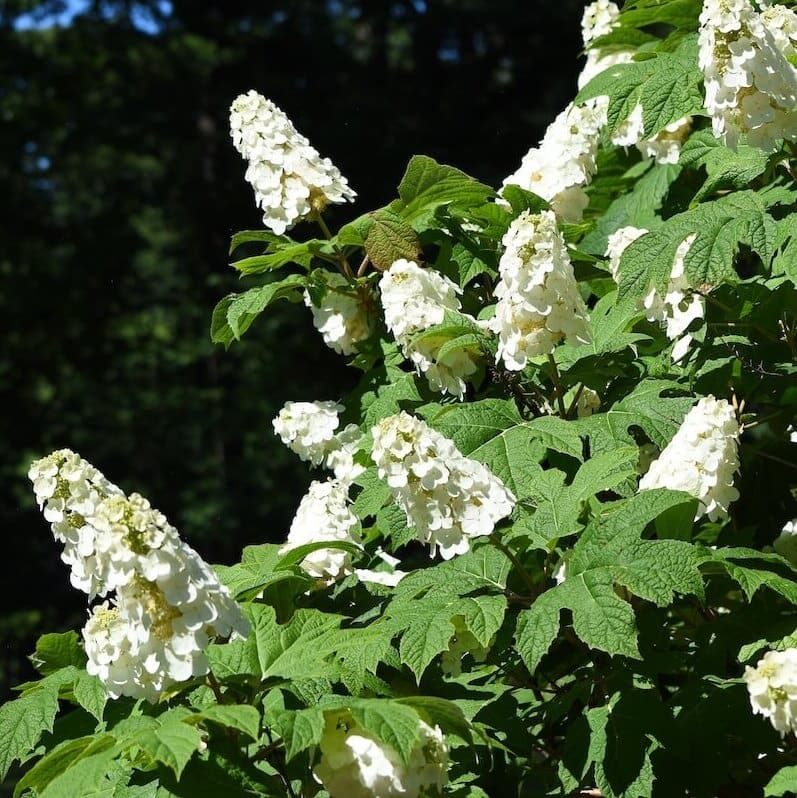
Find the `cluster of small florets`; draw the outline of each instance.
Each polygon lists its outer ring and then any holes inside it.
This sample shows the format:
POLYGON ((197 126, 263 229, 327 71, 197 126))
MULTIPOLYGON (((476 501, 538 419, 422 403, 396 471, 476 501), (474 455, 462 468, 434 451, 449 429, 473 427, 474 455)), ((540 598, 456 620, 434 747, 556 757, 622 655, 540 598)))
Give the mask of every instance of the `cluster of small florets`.
POLYGON ((491 534, 497 522, 511 513, 516 499, 503 483, 482 464, 461 454, 452 441, 429 427, 424 421, 403 412, 384 419, 374 427, 372 457, 378 468, 379 476, 387 482, 397 503, 406 513, 408 525, 415 529, 420 540, 429 543, 433 554, 437 549, 445 560, 468 551, 470 538, 491 534))
POLYGON ((168 686, 208 671, 204 650, 214 636, 246 635, 248 626, 239 608, 208 566, 156 509, 137 493, 128 497, 73 451, 61 450, 33 464, 29 473, 38 500, 52 526, 55 537, 66 545, 63 558, 71 567, 73 584, 93 596, 117 592, 113 600, 94 608, 83 632, 90 673, 98 674, 112 697, 126 695, 155 701, 168 686))
POLYGON ((327 289, 316 305, 309 292, 305 291, 305 304, 312 312, 314 326, 321 334, 325 344, 339 354, 348 355, 355 353, 357 343, 369 337, 372 330, 369 305, 366 290, 353 285, 342 275, 328 272, 326 276, 327 289))
POLYGON ((513 184, 532 192, 548 201, 559 219, 568 222, 579 222, 589 201, 583 187, 591 181, 597 167, 596 160, 600 132, 605 120, 605 111, 589 105, 577 106, 570 104, 556 118, 548 128, 539 146, 531 149, 524 157, 518 170, 504 180, 504 186, 513 184))
POLYGON ((780 139, 797 140, 797 70, 789 63, 785 39, 791 40, 786 25, 791 23, 781 11, 771 12, 773 25, 754 9, 749 0, 705 0, 700 17, 699 46, 699 64, 705 76, 705 107, 712 119, 714 134, 730 147, 735 147, 740 135, 746 135, 748 143, 768 151, 775 150, 780 139))
POLYGON ((467 379, 477 371, 477 364, 467 351, 459 350, 440 358, 439 353, 445 340, 429 339, 413 342, 412 337, 443 321, 447 310, 459 311, 460 307, 458 296, 462 289, 437 271, 423 268, 413 261, 398 259, 382 275, 379 285, 386 326, 418 372, 425 375, 432 389, 463 398, 467 379))
MULTIPOLYGON (((314 481, 301 501, 292 523, 286 543, 280 550, 280 555, 307 544, 325 541, 340 541, 359 544, 359 522, 349 506, 348 485, 338 480, 333 479, 324 482, 314 481)), ((341 577, 351 573, 351 554, 345 550, 332 548, 322 548, 311 552, 302 560, 300 567, 311 576, 330 585, 341 577)))
POLYGON ((740 430, 733 407, 727 401, 709 396, 700 399, 689 412, 673 438, 640 481, 639 490, 662 488, 685 491, 698 499, 699 503, 694 520, 706 516, 713 521, 727 519, 729 505, 740 496, 734 485, 734 477, 739 468, 738 445, 740 430))
POLYGON ((526 212, 513 221, 502 242, 506 248, 499 265, 500 279, 494 293, 499 300, 490 327, 499 337, 497 357, 511 370, 523 370, 530 358, 551 353, 558 342, 565 340, 569 343, 589 341, 587 311, 579 292, 564 240, 556 225, 556 218, 552 212, 545 211, 536 215, 526 212))
POLYGON ((233 142, 236 148, 249 163, 245 179, 253 186, 257 205, 263 210, 263 223, 280 236, 300 220, 320 211, 328 204, 352 200, 356 195, 349 187, 347 181, 329 159, 321 157, 305 137, 298 133, 289 118, 273 102, 252 90, 236 98, 230 109, 230 125, 233 142))
POLYGON ((746 666, 744 677, 746 681, 753 713, 768 718, 774 728, 783 736, 789 732, 797 732, 797 648, 783 651, 768 651, 754 668, 746 666))
MULTIPOLYGON (((697 235, 693 233, 686 237, 676 250, 668 283, 662 297, 655 288, 651 288, 639 304, 641 309, 645 309, 646 318, 650 321, 662 324, 669 339, 677 342, 673 348, 672 357, 676 362, 685 356, 693 337, 686 332, 692 322, 705 316, 705 298, 698 293, 692 290, 685 274, 685 258, 697 235)), ((619 270, 621 258, 627 247, 637 239, 646 234, 647 230, 630 226, 621 228, 609 236, 606 254, 609 259, 609 267, 615 281, 619 281, 619 270)))
POLYGON ((303 460, 315 466, 322 466, 332 471, 336 478, 349 484, 363 469, 354 463, 354 457, 362 441, 362 436, 357 426, 351 423, 338 432, 340 413, 344 410, 343 406, 333 401, 299 402, 287 401, 272 423, 275 432, 286 446, 303 460))
POLYGON ((416 798, 441 794, 448 781, 449 750, 439 726, 430 726, 419 719, 419 732, 417 741, 405 763, 392 747, 375 739, 357 724, 349 712, 337 712, 326 715, 324 732, 319 746, 321 757, 313 770, 314 776, 324 787, 332 798, 416 798))

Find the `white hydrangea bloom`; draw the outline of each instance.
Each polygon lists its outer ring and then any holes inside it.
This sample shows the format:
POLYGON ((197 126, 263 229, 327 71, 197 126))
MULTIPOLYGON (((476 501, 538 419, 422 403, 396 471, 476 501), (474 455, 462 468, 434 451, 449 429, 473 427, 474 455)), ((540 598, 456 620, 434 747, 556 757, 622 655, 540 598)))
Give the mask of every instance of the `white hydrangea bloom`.
POLYGON ((355 455, 361 448, 364 437, 358 426, 354 424, 349 424, 342 430, 336 433, 329 443, 324 460, 324 466, 332 471, 337 481, 349 484, 364 471, 364 467, 354 462, 355 455))
POLYGON ((649 231, 644 228, 639 228, 632 226, 624 226, 608 236, 607 243, 606 255, 609 259, 609 268, 612 276, 615 282, 619 282, 619 269, 622 256, 629 245, 649 231))
POLYGON ((477 371, 477 363, 467 350, 460 350, 447 354, 441 359, 438 355, 445 340, 428 339, 412 344, 412 337, 432 326, 442 323, 447 309, 458 311, 460 307, 458 295, 462 293, 461 288, 439 272, 421 267, 413 261, 398 259, 384 272, 380 280, 380 291, 386 325, 407 357, 411 360, 417 372, 425 375, 432 389, 445 393, 450 393, 462 400, 466 387, 466 379, 477 371))
POLYGON ((377 584, 389 587, 395 587, 409 573, 400 570, 388 571, 385 570, 379 571, 368 569, 355 569, 354 574, 361 582, 377 584))
POLYGON ((735 147, 739 136, 746 135, 748 143, 767 151, 775 150, 780 139, 797 140, 797 71, 788 61, 788 47, 784 48, 785 40, 790 38, 784 14, 770 11, 772 30, 763 15, 756 12, 749 0, 705 0, 700 17, 699 46, 699 64, 705 76, 705 107, 712 119, 714 135, 730 147, 735 147))
POLYGON ((328 158, 322 158, 305 137, 298 133, 289 118, 272 102, 253 90, 234 99, 230 109, 230 128, 234 146, 249 163, 245 179, 253 186, 257 206, 263 210, 263 224, 279 235, 312 213, 322 211, 327 204, 351 201, 356 195, 349 187, 347 181, 328 158))
POLYGON ((313 770, 314 777, 329 792, 330 798, 416 798, 441 794, 448 781, 449 749, 439 726, 431 727, 419 719, 419 738, 410 755, 406 765, 397 752, 389 746, 374 739, 354 721, 350 713, 341 712, 326 714, 324 734, 319 746, 321 757, 313 770))
POLYGON ((403 412, 382 420, 372 429, 373 441, 372 458, 377 465, 379 476, 387 482, 397 503, 405 512, 408 524, 416 530, 419 539, 430 544, 433 556, 437 549, 445 560, 468 551, 471 537, 491 534, 497 522, 511 513, 515 502, 514 495, 483 464, 462 455, 451 440, 432 429, 423 421, 403 412))
POLYGON ((317 466, 323 463, 333 445, 333 439, 339 423, 339 414, 344 410, 343 406, 333 401, 299 402, 287 401, 272 423, 275 431, 285 445, 305 461, 317 466))
POLYGON ((586 342, 589 338, 587 310, 580 295, 564 240, 557 227, 555 215, 550 210, 534 215, 527 211, 513 221, 502 242, 505 248, 499 266, 500 280, 494 292, 498 300, 495 315, 489 325, 499 337, 497 357, 511 370, 522 370, 530 358, 551 353, 558 342, 565 340, 569 343, 586 342))
MULTIPOLYGON (((448 649, 441 654, 441 668, 444 674, 455 677, 462 674, 462 658, 466 655, 470 654, 475 662, 484 662, 490 649, 481 645, 474 635, 466 627, 463 615, 456 615, 451 620, 456 631, 450 640, 448 649)), ((493 639, 490 644, 494 643, 493 639)))
POLYGON ((763 10, 761 16, 765 27, 772 36, 778 49, 786 59, 793 63, 793 59, 797 54, 797 14, 791 9, 783 5, 777 4, 763 10))
POLYGON ((692 130, 692 117, 684 117, 666 126, 655 136, 651 139, 643 139, 634 143, 644 157, 653 158, 658 164, 675 164, 679 161, 682 145, 692 130))
POLYGON ((180 541, 167 545, 151 558, 150 569, 158 578, 151 580, 137 573, 126 585, 119 586, 115 600, 95 606, 82 633, 88 659, 87 671, 98 676, 112 699, 124 695, 156 702, 164 691, 173 685, 207 673, 209 669, 205 649, 214 637, 245 637, 248 633, 248 624, 226 587, 220 584, 213 571, 192 548, 180 541))
POLYGON ((73 584, 93 596, 116 591, 116 598, 95 608, 84 630, 89 672, 98 674, 111 696, 128 695, 154 701, 170 685, 207 672, 208 665, 203 651, 214 636, 246 635, 249 628, 240 608, 209 566, 179 536, 163 515, 138 494, 127 496, 75 453, 64 449, 34 463, 30 470, 36 494, 57 538, 66 544, 63 559, 71 565, 73 584))
POLYGON ((797 648, 783 651, 768 651, 754 668, 747 666, 744 675, 748 690, 753 713, 768 718, 774 728, 784 737, 789 731, 797 731, 797 648))
MULTIPOLYGON (((672 353, 673 360, 677 362, 685 355, 692 341, 692 336, 685 332, 694 320, 705 316, 705 298, 691 289, 685 274, 685 258, 697 235, 693 232, 676 249, 669 281, 663 297, 652 287, 640 303, 640 308, 645 310, 646 318, 650 321, 662 324, 668 337, 677 342, 672 353)), ((609 268, 615 281, 618 281, 621 258, 627 247, 649 231, 629 226, 619 229, 609 236, 606 254, 609 259, 609 268)))
POLYGON ((321 334, 326 345, 339 354, 348 355, 355 353, 357 343, 369 337, 371 333, 371 321, 367 302, 356 286, 352 286, 343 275, 329 273, 326 279, 328 288, 319 305, 315 304, 306 290, 304 298, 305 304, 312 312, 314 325, 321 334))
POLYGON ((109 579, 113 582, 127 577, 131 551, 114 552, 115 548, 123 547, 124 529, 119 536, 114 535, 111 511, 117 499, 125 501, 123 492, 103 476, 99 471, 73 451, 63 448, 33 463, 28 472, 38 504, 45 518, 50 524, 55 539, 65 545, 61 558, 70 568, 70 579, 73 586, 93 596, 106 593, 116 585, 107 583, 109 579), (98 561, 97 556, 101 551, 106 555, 98 561), (114 562, 113 553, 121 556, 114 562), (103 536, 102 544, 97 540, 103 536))
POLYGON ((697 235, 693 232, 678 247, 675 254, 671 274, 663 297, 652 287, 642 302, 648 320, 658 322, 664 325, 667 337, 671 340, 677 341, 672 353, 673 360, 677 362, 685 355, 693 337, 685 332, 694 319, 705 318, 705 298, 696 292, 692 292, 685 274, 685 258, 697 235))
POLYGON ((779 535, 773 543, 774 550, 793 564, 797 566, 797 519, 788 522, 784 525, 779 535))
POLYGON ((446 309, 459 311, 460 307, 458 296, 463 291, 456 284, 435 270, 422 268, 417 263, 399 258, 382 275, 379 285, 386 326, 399 343, 404 342, 412 335, 442 322, 446 309))
POLYGON ((689 412, 673 438, 640 481, 639 490, 662 488, 685 491, 699 500, 695 521, 704 516, 714 521, 727 519, 729 505, 740 496, 733 484, 735 475, 739 468, 738 449, 739 427, 733 407, 725 400, 708 396, 701 399, 689 412))
POLYGON ((518 170, 503 181, 504 186, 513 184, 532 192, 548 201, 559 219, 568 222, 579 222, 588 203, 588 199, 583 189, 591 180, 597 168, 596 159, 600 131, 605 121, 605 109, 596 108, 593 104, 578 106, 570 104, 556 118, 548 128, 539 146, 531 149, 524 157, 518 170))
POLYGON ((618 25, 620 13, 618 5, 610 0, 596 0, 587 5, 583 13, 581 22, 582 30, 582 39, 585 47, 589 47, 595 39, 608 34, 618 25))
POLYGON ((787 431, 789 434, 789 439, 791 443, 797 443, 797 429, 795 429, 793 425, 788 425, 787 431))
MULTIPOLYGON (((335 480, 329 480, 325 482, 314 481, 301 501, 291 526, 286 543, 280 550, 280 555, 302 545, 324 541, 341 541, 359 544, 358 521, 349 505, 348 484, 335 480)), ((334 548, 314 550, 301 561, 300 567, 311 576, 330 584, 351 572, 351 556, 349 552, 334 548)))

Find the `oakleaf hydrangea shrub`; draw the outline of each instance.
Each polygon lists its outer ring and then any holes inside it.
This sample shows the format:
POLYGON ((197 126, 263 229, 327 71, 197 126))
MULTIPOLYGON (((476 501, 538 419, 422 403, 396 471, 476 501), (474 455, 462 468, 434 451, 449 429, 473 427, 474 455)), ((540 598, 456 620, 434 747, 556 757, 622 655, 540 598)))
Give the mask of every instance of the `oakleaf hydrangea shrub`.
POLYGON ((237 565, 210 567, 134 486, 119 487, 75 453, 64 449, 36 461, 29 470, 34 493, 72 585, 87 596, 87 621, 83 630, 44 635, 31 658, 42 677, 19 687, 19 697, 0 708, 0 774, 13 780, 18 798, 221 796, 368 798, 559 796, 705 798, 797 793, 797 433, 797 15, 790 4, 727 0, 598 0, 585 7, 582 27, 585 61, 573 98, 498 187, 424 156, 413 156, 394 194, 385 174, 385 206, 342 215, 356 194, 274 103, 252 89, 232 102, 229 126, 265 225, 232 237, 244 290, 221 299, 212 316, 212 340, 229 348, 282 299, 306 306, 305 327, 285 334, 312 336, 362 377, 350 396, 293 396, 274 419, 257 419, 265 449, 285 445, 307 464, 309 486, 280 542, 248 546, 237 565))

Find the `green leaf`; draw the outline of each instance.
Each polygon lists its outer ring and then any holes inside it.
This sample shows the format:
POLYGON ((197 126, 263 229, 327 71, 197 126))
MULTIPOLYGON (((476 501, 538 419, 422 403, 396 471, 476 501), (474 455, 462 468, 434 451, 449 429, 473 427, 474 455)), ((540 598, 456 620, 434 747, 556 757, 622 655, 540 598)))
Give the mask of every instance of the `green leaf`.
POLYGON ((278 572, 295 569, 307 556, 315 551, 326 549, 342 550, 353 555, 361 555, 364 549, 358 544, 349 541, 331 540, 308 543, 289 550, 281 557, 276 567, 278 572))
POLYGON ((74 696, 80 706, 96 718, 98 722, 102 722, 104 709, 108 698, 105 687, 98 677, 84 672, 80 672, 74 684, 73 690, 74 696))
POLYGON ((403 607, 399 624, 406 627, 402 635, 399 647, 400 660, 409 667, 419 682, 423 673, 434 658, 449 648, 449 642, 456 630, 450 618, 454 615, 450 605, 441 612, 439 606, 429 605, 428 599, 413 610, 409 607, 403 607))
POLYGON ((652 442, 662 450, 674 435, 694 401, 692 397, 666 397, 664 393, 683 393, 683 386, 666 380, 647 379, 643 381, 626 397, 613 405, 605 412, 568 422, 578 432, 589 437, 591 456, 623 446, 635 445, 635 440, 630 431, 634 426, 642 429, 652 442))
POLYGON ((380 271, 387 270, 397 259, 418 260, 422 252, 417 233, 406 221, 399 216, 389 211, 381 211, 375 215, 369 229, 365 243, 365 249, 368 256, 375 268, 380 271))
POLYGON ((485 258, 490 256, 459 241, 453 244, 451 252, 451 259, 456 265, 458 269, 459 285, 464 288, 478 276, 485 273, 494 274, 495 270, 485 258))
POLYGON ((165 712, 156 722, 152 728, 140 730, 128 739, 119 742, 137 748, 154 763, 160 763, 172 770, 178 780, 183 769, 202 743, 202 737, 199 729, 165 712))
POLYGON ((351 702, 351 712, 355 720, 384 743, 394 749, 405 763, 409 762, 410 753, 421 735, 418 714, 414 709, 397 701, 374 699, 357 699, 351 702))
POLYGON ((79 796, 87 798, 111 798, 113 791, 107 777, 113 761, 121 752, 106 735, 86 750, 83 755, 79 756, 68 769, 51 779, 38 798, 75 798, 79 796), (90 750, 92 755, 87 755, 90 750))
POLYGON ((451 203, 466 207, 484 204, 487 200, 495 195, 491 188, 476 181, 456 168, 440 164, 426 156, 414 156, 410 161, 398 189, 400 199, 390 204, 389 210, 405 219, 418 231, 425 230, 438 208, 451 203))
POLYGON ((769 156, 760 149, 741 144, 734 150, 727 148, 707 130, 700 130, 693 134, 683 146, 680 157, 680 165, 688 168, 705 167, 707 175, 707 180, 694 197, 693 204, 697 203, 716 191, 723 188, 743 189, 764 172, 768 164, 769 156))
POLYGON ((209 721, 240 731, 249 736, 252 740, 257 741, 260 735, 260 712, 254 707, 249 705, 219 704, 213 704, 202 709, 201 713, 185 718, 185 723, 195 723, 209 721))
POLYGON ((291 242, 278 248, 268 254, 244 258, 229 264, 243 275, 258 274, 274 270, 291 263, 309 270, 314 254, 320 246, 325 246, 329 243, 313 239, 302 243, 291 242))
POLYGON ((648 524, 669 508, 693 501, 688 495, 666 490, 652 490, 617 502, 589 524, 579 539, 568 562, 564 581, 540 595, 519 624, 516 638, 519 652, 531 671, 535 668, 554 640, 556 633, 550 617, 558 618, 561 608, 572 611, 574 631, 587 645, 610 653, 639 658, 636 626, 632 607, 617 595, 615 585, 622 585, 631 593, 663 606, 670 605, 676 593, 703 596, 703 583, 700 567, 705 560, 703 553, 690 544, 678 541, 653 541, 641 539, 640 535, 648 524))
POLYGON ((340 228, 336 237, 336 240, 339 246, 351 246, 364 247, 369 232, 374 222, 374 213, 370 212, 361 216, 340 228))
POLYGON ((24 775, 16 785, 14 791, 15 798, 23 794, 29 789, 34 790, 39 795, 52 781, 81 759, 105 750, 113 744, 113 737, 107 734, 99 736, 89 735, 66 741, 56 746, 43 757, 28 771, 24 775))
POLYGON ((765 798, 775 798, 786 795, 794 795, 797 791, 797 765, 790 765, 782 768, 773 776, 764 788, 764 794, 765 798))
POLYGON ((548 417, 535 419, 529 423, 523 421, 512 401, 488 399, 461 405, 447 406, 430 419, 431 426, 453 441, 462 453, 485 464, 513 493, 518 500, 527 497, 533 492, 535 481, 542 470, 540 466, 548 448, 580 457, 582 445, 577 432, 566 422, 548 417))
POLYGON ((355 483, 362 488, 352 505, 352 510, 361 521, 370 516, 375 516, 378 512, 391 497, 390 487, 379 478, 376 467, 370 467, 355 479, 355 483))
POLYGON ((467 742, 471 742, 472 737, 470 724, 459 707, 452 701, 443 698, 432 696, 408 696, 396 700, 395 703, 402 704, 412 707, 429 725, 438 725, 445 734, 454 734, 467 742))
POLYGON ((84 668, 86 661, 86 655, 76 632, 71 631, 64 633, 53 633, 42 635, 37 642, 35 650, 30 658, 33 665, 42 675, 46 676, 64 667, 73 666, 77 668, 84 668))
POLYGON ((280 558, 279 550, 281 546, 274 544, 263 544, 244 547, 241 563, 231 566, 214 566, 221 581, 230 588, 233 595, 240 600, 245 600, 253 598, 270 582, 283 577, 274 573, 276 565, 280 558))
POLYGON ((230 255, 240 246, 247 243, 262 243, 266 244, 269 250, 286 247, 294 243, 288 236, 279 236, 269 231, 263 230, 246 230, 234 233, 232 237, 229 250, 230 255))
POLYGON ((684 117, 704 113, 702 92, 703 76, 697 64, 697 37, 693 35, 686 38, 678 49, 672 53, 660 52, 645 60, 613 65, 590 81, 577 95, 574 101, 577 105, 598 96, 609 96, 607 114, 607 133, 613 135, 619 126, 627 120, 638 103, 643 107, 644 136, 651 139, 666 126, 684 117))
POLYGON ((255 318, 276 300, 283 298, 297 302, 302 300, 302 289, 306 284, 306 278, 301 275, 290 275, 281 280, 251 289, 234 297, 227 310, 226 321, 235 338, 239 339, 251 325, 255 318))
MULTIPOLYGON (((585 236, 578 246, 586 252, 601 256, 605 254, 609 236, 621 227, 630 226, 652 230, 659 226, 662 220, 657 213, 661 208, 672 185, 683 169, 680 165, 666 164, 653 164, 644 175, 622 191, 611 203, 603 215, 597 220, 594 230, 585 236)), ((592 311, 589 318, 593 324, 592 311)))
POLYGON ((776 231, 775 222, 765 209, 764 203, 756 193, 751 191, 740 191, 721 197, 669 218, 657 229, 637 239, 624 252, 620 263, 619 282, 619 300, 642 298, 653 285, 662 294, 669 280, 677 248, 689 235, 696 234, 684 260, 684 269, 690 285, 700 288, 714 287, 725 282, 734 283, 739 279, 734 268, 734 259, 740 244, 747 245, 760 256, 766 266, 771 260, 776 231))
POLYGON ((296 711, 280 711, 273 713, 273 720, 285 744, 286 761, 293 759, 296 755, 309 748, 319 744, 323 735, 325 720, 323 710, 319 707, 312 707, 296 711))
POLYGON ((0 706, 0 782, 4 779, 12 763, 16 760, 22 761, 33 749, 44 731, 52 731, 55 717, 58 707, 58 686, 54 683, 48 685, 43 683, 19 698, 8 702, 0 706))

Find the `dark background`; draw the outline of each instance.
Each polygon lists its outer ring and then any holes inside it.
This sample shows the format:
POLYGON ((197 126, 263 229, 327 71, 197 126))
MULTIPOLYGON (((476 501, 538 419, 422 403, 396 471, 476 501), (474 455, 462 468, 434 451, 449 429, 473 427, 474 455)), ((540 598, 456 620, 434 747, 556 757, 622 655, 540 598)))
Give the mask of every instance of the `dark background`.
POLYGON ((227 352, 209 342, 209 321, 214 304, 237 285, 226 254, 231 232, 261 226, 241 160, 228 138, 228 106, 235 96, 253 87, 277 103, 324 156, 331 158, 359 194, 358 203, 333 212, 335 225, 390 201, 410 155, 423 152, 497 186, 575 93, 582 8, 581 0, 407 0, 252 2, 241 0, 150 2, 0 2, 0 326, 0 529, 6 541, 0 567, 0 698, 29 674, 26 658, 40 632, 80 628, 85 617, 86 597, 71 588, 58 548, 36 507, 25 474, 31 461, 61 446, 75 449, 128 492, 139 491, 150 499, 209 561, 232 563, 246 544, 284 539, 296 505, 312 475, 273 435, 270 420, 286 400, 339 399, 357 377, 320 339, 304 306, 279 305, 255 323, 243 342, 227 352))

